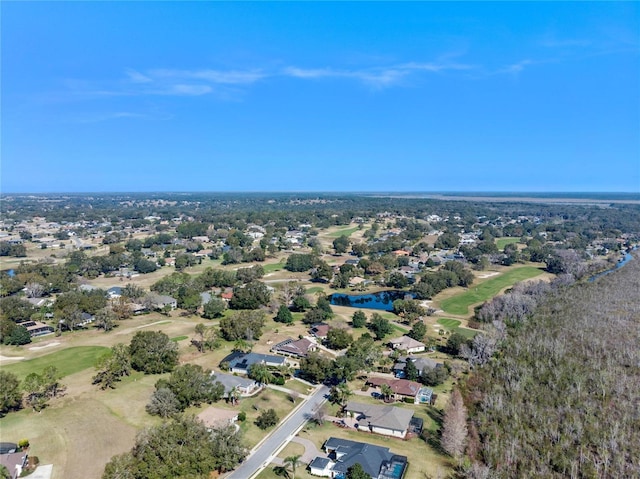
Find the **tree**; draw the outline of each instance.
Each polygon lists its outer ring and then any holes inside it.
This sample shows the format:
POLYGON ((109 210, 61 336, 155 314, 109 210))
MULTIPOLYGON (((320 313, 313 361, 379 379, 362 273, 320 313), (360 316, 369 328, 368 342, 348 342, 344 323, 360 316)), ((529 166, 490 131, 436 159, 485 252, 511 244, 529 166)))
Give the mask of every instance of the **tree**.
POLYGON ((364 471, 362 467, 359 463, 355 463, 355 464, 349 467, 346 475, 346 479, 372 479, 370 475, 364 471))
POLYGON ((39 374, 32 372, 25 377, 22 384, 22 388, 25 393, 25 403, 36 411, 40 411, 46 407, 47 401, 48 399, 45 393, 43 379, 39 374))
POLYGON ((289 256, 285 264, 285 269, 292 272, 302 272, 310 270, 314 265, 315 259, 313 255, 309 254, 300 254, 294 253, 289 256))
POLYGON ((8 470, 4 465, 0 465, 0 479, 11 479, 12 477, 8 470))
POLYGON ((263 364, 257 363, 252 365, 251 365, 248 372, 248 376, 256 381, 260 384, 268 384, 273 381, 274 377, 267 366, 263 364))
POLYGON ((425 324, 421 321, 417 321, 407 335, 413 339, 419 341, 423 340, 427 332, 427 328, 425 324))
POLYGON ((342 235, 333 240, 333 246, 337 254, 341 254, 346 253, 348 248, 350 244, 350 241, 347 236, 343 235, 342 235))
POLYGON ((415 381, 418 379, 419 373, 418 375, 418 370, 413 362, 409 359, 407 359, 405 364, 405 368, 404 370, 405 374, 405 378, 411 381, 415 381))
POLYGON ((293 322, 293 317, 291 312, 287 306, 283 304, 279 306, 278 312, 274 320, 277 322, 288 324, 292 324, 293 322))
POLYGON ((349 334, 347 330, 340 328, 333 328, 328 331, 326 339, 326 344, 328 348, 336 350, 340 350, 348 347, 353 341, 353 337, 349 334))
POLYGON ((300 458, 303 456, 299 455, 293 455, 285 458, 283 462, 286 467, 291 469, 292 473, 292 479, 295 479, 295 475, 296 469, 301 463, 300 458))
POLYGON ((142 371, 147 374, 157 374, 170 371, 178 364, 178 347, 176 343, 170 340, 166 334, 160 331, 155 332, 151 331, 137 331, 133 337, 129 346, 131 361, 131 366, 138 371, 142 371))
POLYGON ((99 384, 102 389, 111 388, 115 388, 115 383, 121 380, 122 377, 130 374, 131 370, 131 361, 129 352, 129 348, 125 344, 119 343, 112 347, 111 350, 99 358, 96 365, 97 373, 93 378, 93 384, 99 384))
POLYGON ((165 479, 209 477, 210 473, 214 471, 221 473, 231 470, 246 457, 247 451, 242 444, 240 434, 232 425, 209 428, 194 417, 177 416, 171 420, 145 430, 140 433, 131 452, 113 458, 106 466, 102 479, 165 479))
POLYGON ((195 333, 199 336, 199 340, 192 340, 192 344, 194 342, 198 349, 201 353, 204 352, 204 340, 206 329, 207 329, 203 323, 200 323, 196 325, 195 329, 195 333))
POLYGON ((216 298, 212 298, 203 306, 203 312, 202 317, 208 319, 212 319, 216 318, 221 317, 223 313, 226 308, 226 303, 222 299, 216 298))
POLYGON ((2 417, 9 411, 20 408, 22 397, 19 379, 15 374, 0 369, 0 417, 2 417))
POLYGON ((342 382, 337 385, 333 386, 330 391, 329 397, 329 401, 336 404, 343 406, 347 403, 348 398, 352 396, 353 392, 349 388, 346 382, 342 382))
POLYGON ((296 312, 303 312, 310 308, 312 306, 311 305, 308 299, 303 295, 295 296, 292 302, 292 310, 296 312))
POLYGON ((330 280, 333 276, 333 270, 329 264, 324 261, 319 261, 318 264, 311 274, 311 279, 314 281, 323 281, 325 282, 330 280))
POLYGON ((171 417, 179 412, 180 408, 180 404, 174 393, 169 388, 161 387, 163 388, 156 389, 152 395, 150 402, 145 407, 146 411, 151 415, 156 415, 165 418, 171 417))
POLYGON ((245 311, 238 311, 220 319, 220 327, 222 335, 227 341, 234 341, 240 339, 244 339, 250 341, 260 338, 265 321, 265 313, 262 311, 254 311, 249 310, 245 311))
POLYGON ((462 345, 467 343, 467 339, 461 334, 456 332, 449 336, 447 342, 446 347, 449 353, 455 356, 460 355, 462 345))
POLYGON ((393 395, 394 394, 392 389, 389 385, 385 384, 381 384, 381 393, 383 397, 385 400, 389 400, 393 395))
POLYGON ((108 308, 103 308, 98 311, 95 316, 95 321, 96 327, 102 329, 106 332, 112 330, 117 319, 117 316, 111 308, 107 307, 108 308))
POLYGON ((363 312, 358 310, 353 313, 352 318, 352 326, 355 328, 361 328, 365 326, 366 324, 367 318, 365 313, 363 312))
POLYGON ((458 459, 463 453, 467 437, 467 411, 463 403, 462 397, 458 389, 454 389, 449 402, 444 412, 443 425, 441 440, 442 447, 447 453, 458 459))
POLYGON ((18 346, 30 343, 31 341, 31 337, 27 329, 20 324, 16 324, 9 320, 2 319, 2 324, 0 327, 2 343, 8 345, 14 345, 18 346))
POLYGON ((267 410, 263 410, 256 420, 256 424, 259 428, 264 430, 276 425, 279 421, 279 418, 276 412, 273 408, 267 410))
POLYGON ((393 327, 391 323, 387 319, 382 317, 379 313, 374 313, 371 320, 369 327, 373 331, 375 335, 377 340, 381 340, 393 331, 393 327))
POLYGON ((179 408, 182 412, 188 407, 192 405, 199 406, 202 402, 211 403, 220 400, 224 393, 224 386, 219 382, 212 379, 210 370, 204 370, 200 365, 190 364, 185 364, 176 367, 173 371, 168 379, 161 379, 156 384, 156 389, 166 388, 172 391, 179 404, 179 408))
POLYGON ((238 286, 233 289, 233 296, 228 304, 231 309, 247 310, 245 309, 257 309, 261 306, 266 306, 269 302, 271 298, 271 293, 265 284, 256 280, 257 281, 252 281, 243 286, 238 286))
POLYGON ((322 356, 315 352, 311 352, 306 358, 301 359, 300 364, 300 374, 302 378, 315 383, 323 383, 329 376, 332 369, 332 361, 329 359, 322 356))

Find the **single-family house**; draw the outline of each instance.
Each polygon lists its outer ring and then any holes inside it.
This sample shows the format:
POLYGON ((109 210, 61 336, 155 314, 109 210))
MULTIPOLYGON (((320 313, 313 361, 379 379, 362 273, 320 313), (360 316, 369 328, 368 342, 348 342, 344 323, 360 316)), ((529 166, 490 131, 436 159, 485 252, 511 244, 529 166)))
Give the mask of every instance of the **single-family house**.
POLYGON ((393 349, 406 351, 408 353, 413 353, 425 351, 426 347, 425 344, 410 337, 405 335, 397 338, 391 339, 389 342, 389 346, 393 348, 393 349))
POLYGON ((35 337, 53 333, 54 332, 54 328, 44 323, 37 321, 25 321, 27 322, 17 323, 25 327, 29 333, 31 337, 35 337))
POLYGON ((310 334, 317 338, 322 339, 327 337, 330 327, 328 324, 322 323, 318 323, 311 326, 310 330, 310 334))
POLYGON ((422 385, 417 382, 404 379, 391 379, 383 377, 369 377, 366 382, 367 385, 377 388, 381 388, 381 386, 385 384, 390 387, 394 395, 394 399, 412 398, 416 405, 420 402, 418 396, 422 385))
POLYGON ((220 382, 225 388, 223 397, 228 397, 228 395, 234 388, 238 390, 241 396, 250 396, 260 388, 260 385, 254 380, 239 376, 217 372, 218 373, 212 372, 211 377, 214 382, 220 382))
POLYGON ((269 355, 250 352, 251 353, 245 353, 236 351, 223 359, 222 363, 228 363, 229 371, 233 373, 248 374, 250 367, 255 364, 262 364, 273 367, 277 367, 285 365, 286 361, 284 357, 280 356, 269 355))
POLYGON ((109 299, 116 299, 121 297, 122 293, 122 288, 117 286, 114 286, 110 288, 106 292, 109 299))
POLYGON ((10 479, 17 479, 22 473, 23 469, 27 464, 28 460, 28 456, 26 452, 11 452, 13 453, 0 454, 0 465, 4 466, 8 470, 10 479))
POLYGON ((356 428, 360 431, 371 432, 383 435, 401 438, 405 438, 409 430, 410 424, 414 413, 410 410, 388 405, 377 405, 365 404, 353 401, 349 401, 345 407, 345 412, 357 420, 356 428))
POLYGON ((308 339, 304 338, 296 340, 289 338, 272 347, 271 351, 276 353, 299 358, 306 358, 309 353, 317 350, 317 345, 308 339))
POLYGON ((406 356, 398 358, 393 368, 394 375, 398 378, 404 378, 406 365, 409 360, 416 368, 419 376, 426 370, 444 367, 444 364, 429 358, 406 356))
POLYGON ((158 309, 162 309, 167 305, 171 307, 171 309, 177 309, 177 301, 176 299, 166 295, 151 295, 150 298, 153 308, 158 309))
POLYGON ((355 464, 360 464, 365 472, 374 479, 397 479, 402 477, 408 464, 406 456, 397 455, 390 452, 389 448, 338 438, 330 437, 325 443, 323 448, 328 457, 317 456, 309 465, 311 475, 334 478, 344 478, 349 468, 355 464))

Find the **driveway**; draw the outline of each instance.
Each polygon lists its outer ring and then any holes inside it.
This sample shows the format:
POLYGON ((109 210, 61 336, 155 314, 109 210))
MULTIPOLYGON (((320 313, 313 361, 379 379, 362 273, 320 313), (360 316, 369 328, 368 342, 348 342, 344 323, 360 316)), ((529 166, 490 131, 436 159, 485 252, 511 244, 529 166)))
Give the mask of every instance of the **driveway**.
POLYGON ((286 444, 291 441, 308 420, 326 400, 329 390, 327 386, 322 385, 303 402, 299 405, 297 409, 285 419, 281 425, 270 434, 255 448, 247 459, 235 470, 225 477, 228 479, 248 479, 255 476, 271 463, 273 459, 286 444))

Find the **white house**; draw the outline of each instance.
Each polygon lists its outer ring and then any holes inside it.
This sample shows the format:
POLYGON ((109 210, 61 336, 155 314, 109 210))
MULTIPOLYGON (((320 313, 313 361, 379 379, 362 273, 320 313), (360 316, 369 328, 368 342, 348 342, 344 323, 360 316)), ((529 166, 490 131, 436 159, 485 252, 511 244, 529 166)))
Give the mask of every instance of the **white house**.
POLYGON ((402 336, 402 337, 391 339, 389 342, 389 344, 393 349, 406 351, 408 353, 413 353, 425 351, 426 345, 423 343, 407 336, 402 336))

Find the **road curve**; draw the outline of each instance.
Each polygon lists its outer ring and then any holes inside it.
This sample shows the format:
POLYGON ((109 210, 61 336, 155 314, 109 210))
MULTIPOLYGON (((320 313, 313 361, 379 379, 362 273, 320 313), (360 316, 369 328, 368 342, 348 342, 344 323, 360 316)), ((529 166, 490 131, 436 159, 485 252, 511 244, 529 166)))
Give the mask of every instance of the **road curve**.
POLYGON ((248 479, 256 475, 266 467, 268 466, 272 459, 297 433, 320 406, 326 401, 326 397, 329 393, 329 387, 322 385, 305 400, 303 404, 269 435, 241 465, 226 477, 226 479, 248 479))

